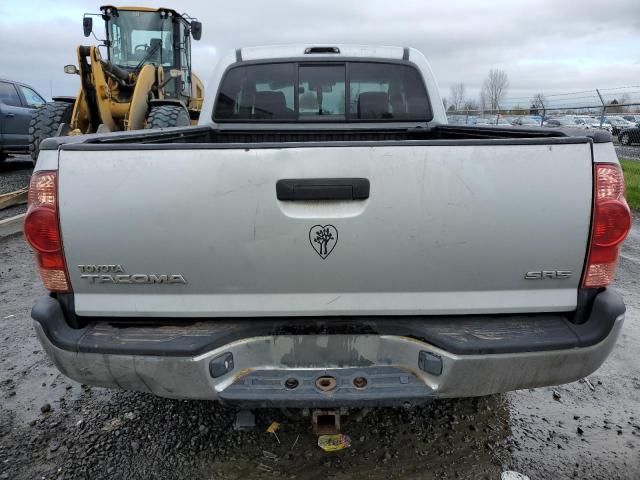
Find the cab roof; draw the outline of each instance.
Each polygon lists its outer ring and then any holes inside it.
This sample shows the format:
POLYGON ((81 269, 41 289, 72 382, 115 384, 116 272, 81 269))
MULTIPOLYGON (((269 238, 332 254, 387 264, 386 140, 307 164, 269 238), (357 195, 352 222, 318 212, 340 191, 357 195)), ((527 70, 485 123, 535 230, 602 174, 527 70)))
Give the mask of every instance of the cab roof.
POLYGON ((174 16, 183 17, 178 12, 170 8, 166 8, 162 7, 158 8, 154 8, 138 6, 120 6, 108 5, 104 5, 100 7, 101 12, 102 11, 108 8, 112 8, 118 11, 130 11, 151 12, 155 12, 164 11, 171 12, 174 16))
POLYGON ((268 59, 309 57, 307 58, 325 57, 337 58, 346 57, 357 58, 361 57, 399 60, 403 59, 408 61, 410 48, 395 46, 354 45, 340 44, 295 44, 293 45, 283 45, 261 46, 246 47, 238 49, 237 55, 243 60, 261 60, 268 59))

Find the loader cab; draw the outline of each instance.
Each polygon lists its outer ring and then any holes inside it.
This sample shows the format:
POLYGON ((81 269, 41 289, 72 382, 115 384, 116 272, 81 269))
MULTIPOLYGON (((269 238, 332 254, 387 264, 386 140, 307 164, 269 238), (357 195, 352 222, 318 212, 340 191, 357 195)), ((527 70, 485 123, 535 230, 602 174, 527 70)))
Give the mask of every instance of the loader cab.
POLYGON ((190 47, 191 34, 198 40, 201 27, 199 22, 189 20, 171 9, 156 9, 105 6, 101 7, 102 17, 105 22, 107 55, 110 62, 131 72, 135 72, 145 64, 153 64, 163 68, 166 80, 170 77, 170 70, 180 70, 182 76, 169 80, 164 89, 165 98, 185 99, 187 102, 191 95, 191 62, 190 47))

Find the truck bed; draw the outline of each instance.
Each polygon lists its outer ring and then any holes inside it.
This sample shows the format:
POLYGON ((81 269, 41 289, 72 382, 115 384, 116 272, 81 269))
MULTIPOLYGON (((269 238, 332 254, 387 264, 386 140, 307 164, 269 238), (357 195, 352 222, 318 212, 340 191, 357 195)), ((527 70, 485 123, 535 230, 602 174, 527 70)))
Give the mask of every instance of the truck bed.
POLYGON ((462 126, 458 125, 440 125, 430 128, 373 128, 331 129, 329 125, 320 129, 301 128, 295 125, 286 125, 279 128, 254 125, 250 128, 235 128, 227 126, 216 128, 209 126, 181 127, 149 131, 116 132, 98 135, 87 135, 46 139, 41 146, 42 150, 72 149, 76 148, 97 149, 107 144, 110 148, 132 148, 127 145, 163 145, 163 148, 181 148, 181 144, 189 144, 189 148, 201 148, 211 144, 284 144, 338 142, 389 142, 405 144, 409 142, 428 142, 433 145, 469 144, 484 144, 493 145, 502 143, 517 144, 563 143, 579 143, 590 139, 595 143, 606 143, 612 141, 609 132, 598 130, 553 130, 545 128, 518 128, 462 126))

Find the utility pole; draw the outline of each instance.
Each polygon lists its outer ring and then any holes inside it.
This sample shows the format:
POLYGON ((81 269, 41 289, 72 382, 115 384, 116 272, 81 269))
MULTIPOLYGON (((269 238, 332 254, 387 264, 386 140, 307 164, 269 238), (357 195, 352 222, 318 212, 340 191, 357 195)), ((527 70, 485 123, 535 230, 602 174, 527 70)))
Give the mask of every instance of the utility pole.
POLYGON ((602 105, 602 109, 600 123, 600 128, 602 128, 602 125, 604 121, 604 117, 606 112, 606 105, 600 92, 599 89, 596 89, 596 91, 598 95, 602 105))

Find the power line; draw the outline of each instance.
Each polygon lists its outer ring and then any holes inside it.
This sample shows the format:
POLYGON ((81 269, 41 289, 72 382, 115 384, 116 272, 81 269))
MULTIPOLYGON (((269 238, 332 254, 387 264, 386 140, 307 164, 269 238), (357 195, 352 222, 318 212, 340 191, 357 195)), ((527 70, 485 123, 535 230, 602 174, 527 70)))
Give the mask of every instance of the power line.
MULTIPOLYGON (((587 90, 559 93, 547 94, 541 93, 546 98, 564 97, 569 96, 587 93, 591 93, 594 98, 597 97, 596 89, 591 89, 587 90)), ((604 88, 600 89, 601 92, 605 91, 620 90, 635 88, 640 88, 640 85, 633 85, 629 86, 623 86, 604 88)), ((506 99, 505 101, 530 100, 538 94, 535 94, 530 96, 524 97, 511 97, 506 99)), ((627 93, 637 93, 640 91, 636 90, 631 92, 624 92, 627 93)), ((580 98, 593 98, 591 97, 577 97, 580 98)))
MULTIPOLYGON (((564 102, 560 105, 569 107, 568 101, 572 102, 582 100, 595 100, 599 98, 595 90, 584 90, 582 91, 569 92, 546 95, 542 94, 545 99, 549 100, 549 106, 553 105, 557 106, 553 99, 560 97, 572 97, 570 98, 563 98, 564 102), (579 95, 584 93, 590 93, 590 95, 573 96, 575 95, 579 95)), ((518 104, 525 101, 528 103, 534 99, 535 95, 528 97, 506 97, 501 103, 501 105, 506 105, 518 106, 518 104)), ((621 90, 633 88, 640 88, 640 86, 626 86, 622 87, 612 87, 600 90, 603 91, 621 90)), ((640 90, 633 90, 622 93, 631 96, 640 94, 640 90)), ((614 97, 615 99, 615 94, 610 94, 604 93, 603 97, 609 98, 614 97)), ((570 105, 575 108, 585 108, 574 105, 570 105)))
POLYGON ((613 90, 619 90, 629 88, 640 88, 640 86, 636 85, 635 86, 631 86, 615 87, 600 89, 601 93, 602 91, 613 90))

